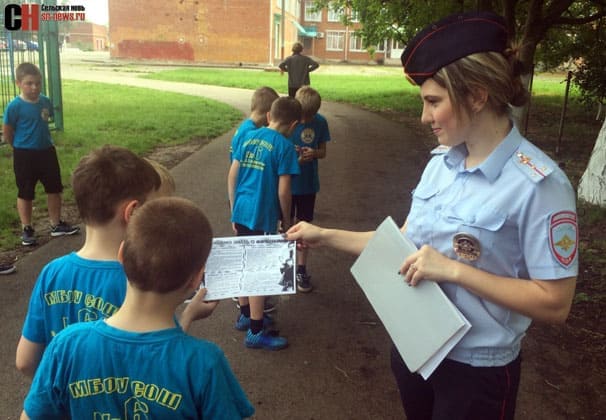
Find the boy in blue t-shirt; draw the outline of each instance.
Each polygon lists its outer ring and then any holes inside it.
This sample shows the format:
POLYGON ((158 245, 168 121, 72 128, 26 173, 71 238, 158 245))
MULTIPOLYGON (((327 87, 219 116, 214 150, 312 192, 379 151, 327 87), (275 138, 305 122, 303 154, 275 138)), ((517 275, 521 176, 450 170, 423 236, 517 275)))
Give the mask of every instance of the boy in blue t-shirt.
MULTIPOLYGON (((220 348, 213 343, 187 335, 175 321, 175 312, 178 306, 200 286, 204 272, 204 267, 212 245, 212 229, 204 213, 188 199, 164 197, 150 200, 133 212, 118 254, 128 279, 126 296, 122 307, 108 319, 72 325, 57 335, 47 349, 25 400, 22 418, 62 418, 83 419, 87 418, 214 419, 240 419, 252 416, 254 411, 220 348)), ((209 316, 217 305, 216 301, 205 304, 198 318, 209 316)))
POLYGON ((57 154, 51 138, 48 122, 53 116, 53 107, 49 98, 41 94, 42 78, 39 68, 30 63, 21 63, 16 69, 16 83, 21 93, 9 103, 4 113, 3 124, 3 139, 13 147, 14 172, 18 191, 17 208, 22 226, 22 245, 27 246, 36 245, 37 241, 32 223, 33 202, 36 184, 40 181, 44 187, 47 195, 47 206, 51 226, 50 235, 54 237, 78 233, 80 229, 61 220, 62 193, 63 188, 57 154))
MULTIPOLYGON (((290 212, 291 200, 291 176, 300 173, 295 149, 287 137, 301 117, 301 106, 296 99, 288 97, 281 97, 273 102, 268 118, 269 127, 263 127, 251 132, 246 136, 238 149, 234 151, 233 160, 228 176, 228 191, 232 215, 231 219, 234 230, 238 236, 259 235, 279 232, 278 224, 281 219, 285 230, 290 212)), ((270 334, 262 328, 271 321, 263 315, 265 296, 239 297, 240 314, 235 326, 238 330, 247 331, 245 345, 250 348, 262 348, 276 350, 286 347, 288 343, 285 338, 270 334)))
POLYGON ((248 118, 243 121, 236 131, 230 144, 229 155, 230 153, 230 163, 233 159, 233 152, 239 147, 242 142, 242 140, 249 132, 268 125, 267 115, 271 108, 272 103, 279 98, 278 93, 271 87, 264 86, 257 89, 253 94, 251 100, 251 112, 248 118))
MULTIPOLYGON (((271 87, 264 86, 255 90, 251 98, 251 112, 248 118, 243 121, 237 129, 230 144, 229 154, 231 163, 233 159, 233 153, 241 144, 244 138, 249 132, 268 125, 267 116, 271 108, 272 103, 279 98, 278 93, 271 87)), ((264 309, 265 314, 275 311, 275 306, 269 297, 265 300, 264 309)), ((231 298, 236 302, 236 306, 240 309, 238 298, 231 298)))
POLYGON ((151 163, 125 148, 107 145, 92 151, 81 159, 73 173, 72 185, 76 204, 86 230, 85 241, 81 249, 55 259, 46 264, 38 276, 30 297, 29 305, 16 353, 16 367, 25 375, 33 377, 45 349, 54 336, 70 324, 106 318, 111 315, 122 305, 126 291, 126 278, 122 266, 117 259, 119 246, 124 237, 128 222, 134 210, 152 196, 162 185, 160 176, 151 163))
MULTIPOLYGON (((318 111, 321 105, 321 96, 316 90, 308 86, 303 86, 297 92, 295 97, 302 105, 302 116, 301 121, 295 128, 289 139, 293 142, 298 153, 301 173, 292 179, 292 191, 291 224, 301 221, 313 222, 316 196, 320 188, 318 168, 318 159, 326 158, 326 142, 331 140, 327 121, 318 111)), ((311 292, 313 288, 306 267, 308 252, 308 248, 297 249, 297 268, 296 274, 298 291, 305 293, 311 292)))

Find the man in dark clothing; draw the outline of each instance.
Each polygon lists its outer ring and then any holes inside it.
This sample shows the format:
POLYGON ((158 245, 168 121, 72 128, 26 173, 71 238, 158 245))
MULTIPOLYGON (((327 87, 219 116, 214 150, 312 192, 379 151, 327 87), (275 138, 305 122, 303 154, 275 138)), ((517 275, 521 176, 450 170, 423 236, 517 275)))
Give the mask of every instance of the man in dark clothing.
POLYGON ((319 67, 319 63, 318 63, 309 57, 301 54, 303 50, 303 45, 297 41, 293 46, 292 49, 293 54, 287 58, 281 63, 278 65, 282 72, 288 72, 288 92, 289 96, 294 98, 297 90, 302 86, 306 85, 310 85, 309 73, 315 70, 319 67))

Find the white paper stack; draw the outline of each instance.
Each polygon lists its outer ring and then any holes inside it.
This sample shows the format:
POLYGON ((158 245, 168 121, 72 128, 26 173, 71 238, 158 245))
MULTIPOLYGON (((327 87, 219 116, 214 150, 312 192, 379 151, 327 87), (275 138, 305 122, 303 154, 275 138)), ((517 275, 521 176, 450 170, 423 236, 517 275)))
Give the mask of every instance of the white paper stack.
POLYGON ((421 281, 416 287, 409 287, 398 271, 406 257, 417 250, 414 244, 403 235, 391 217, 384 220, 352 267, 351 272, 369 300, 410 371, 420 373, 426 380, 454 346, 472 326, 448 298, 437 284, 431 281, 421 281))

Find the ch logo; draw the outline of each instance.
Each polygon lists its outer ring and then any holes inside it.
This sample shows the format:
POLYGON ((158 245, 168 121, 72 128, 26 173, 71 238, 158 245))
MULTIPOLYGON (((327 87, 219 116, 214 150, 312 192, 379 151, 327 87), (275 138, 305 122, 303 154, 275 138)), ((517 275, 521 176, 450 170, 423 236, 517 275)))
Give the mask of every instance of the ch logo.
POLYGON ((40 4, 24 4, 20 5, 16 4, 9 4, 5 6, 4 13, 4 24, 6 29, 12 31, 20 30, 29 31, 35 31, 39 30, 40 10, 40 4))

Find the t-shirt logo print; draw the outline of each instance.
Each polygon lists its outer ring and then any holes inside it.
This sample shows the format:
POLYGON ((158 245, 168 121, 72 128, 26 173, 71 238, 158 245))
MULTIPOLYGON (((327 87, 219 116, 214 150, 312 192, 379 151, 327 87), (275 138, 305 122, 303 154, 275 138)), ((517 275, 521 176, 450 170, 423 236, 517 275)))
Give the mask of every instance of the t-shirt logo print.
POLYGON ((313 129, 314 128, 305 128, 301 133, 300 137, 302 142, 306 144, 312 144, 315 137, 315 133, 313 129))

